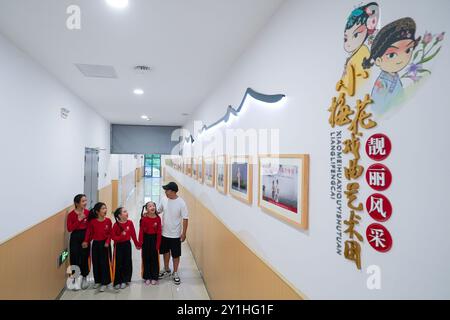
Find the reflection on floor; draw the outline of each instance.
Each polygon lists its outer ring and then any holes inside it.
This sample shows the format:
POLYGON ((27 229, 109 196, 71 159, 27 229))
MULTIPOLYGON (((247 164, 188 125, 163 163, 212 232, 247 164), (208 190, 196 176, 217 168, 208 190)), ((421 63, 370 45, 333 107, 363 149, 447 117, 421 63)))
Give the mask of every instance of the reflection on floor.
MULTIPOLYGON (((182 254, 179 273, 182 281, 180 285, 173 284, 172 280, 168 278, 160 281, 158 286, 146 286, 141 278, 141 261, 140 252, 133 248, 133 276, 131 286, 117 293, 113 289, 108 289, 105 293, 100 293, 96 290, 92 289, 93 277, 91 273, 90 277, 91 287, 87 290, 74 292, 66 290, 60 299, 65 300, 209 300, 208 294, 189 247, 185 242, 182 247, 182 254)), ((138 230, 139 219, 143 203, 150 201, 159 202, 161 186, 161 179, 150 179, 145 179, 138 189, 130 198, 126 206, 133 221, 138 230)))

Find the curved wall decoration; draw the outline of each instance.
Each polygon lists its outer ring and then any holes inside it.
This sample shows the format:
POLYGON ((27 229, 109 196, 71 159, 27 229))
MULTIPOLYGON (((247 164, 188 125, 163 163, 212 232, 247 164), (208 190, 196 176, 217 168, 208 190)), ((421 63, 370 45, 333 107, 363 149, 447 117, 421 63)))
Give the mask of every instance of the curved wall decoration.
MULTIPOLYGON (((244 96, 238 108, 236 109, 229 105, 226 114, 221 118, 212 124, 208 126, 204 125, 198 133, 201 134, 206 131, 218 125, 222 122, 227 123, 232 115, 237 117, 240 113, 247 98, 249 96, 259 101, 272 104, 272 103, 276 103, 280 101, 286 97, 284 94, 268 95, 257 92, 249 87, 246 91, 244 96)), ((190 136, 184 139, 186 143, 194 143, 194 138, 191 134, 190 136)))

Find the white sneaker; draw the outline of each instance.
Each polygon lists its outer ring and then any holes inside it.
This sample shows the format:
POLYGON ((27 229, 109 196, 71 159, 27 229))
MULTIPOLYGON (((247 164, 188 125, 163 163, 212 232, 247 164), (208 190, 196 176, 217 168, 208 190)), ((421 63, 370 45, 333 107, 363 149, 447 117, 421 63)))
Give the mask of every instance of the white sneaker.
POLYGON ((78 277, 74 279, 74 291, 78 291, 82 289, 81 288, 82 281, 81 277, 78 277))
POLYGON ((126 283, 122 283, 120 286, 120 289, 124 289, 128 286, 127 285, 126 283))
POLYGON ((105 292, 106 288, 106 286, 102 285, 101 284, 99 291, 101 292, 105 292))
POLYGON ((181 280, 177 272, 174 272, 172 275, 174 283, 177 285, 179 285, 181 282, 181 280))
POLYGON ((166 277, 171 275, 171 271, 169 268, 168 270, 162 271, 161 271, 159 275, 159 279, 162 279, 166 278, 166 277))
POLYGON ((83 277, 81 285, 81 288, 84 290, 88 289, 89 285, 87 278, 88 277, 83 277))
POLYGON ((97 283, 95 283, 93 287, 93 289, 97 289, 100 288, 101 284, 97 283))
POLYGON ((76 276, 71 275, 67 280, 66 285, 68 290, 76 291, 80 290, 79 289, 77 285, 77 278, 74 277, 76 276))

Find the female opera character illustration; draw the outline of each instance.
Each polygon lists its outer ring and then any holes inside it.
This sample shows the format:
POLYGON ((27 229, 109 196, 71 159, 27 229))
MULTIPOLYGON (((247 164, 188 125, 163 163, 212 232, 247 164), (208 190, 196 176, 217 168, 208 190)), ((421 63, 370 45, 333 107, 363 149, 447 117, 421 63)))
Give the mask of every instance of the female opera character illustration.
POLYGON ((362 67, 363 60, 368 58, 370 55, 370 51, 366 44, 369 38, 373 36, 377 29, 379 18, 379 7, 377 3, 373 2, 366 5, 361 6, 352 11, 347 21, 344 33, 344 49, 349 55, 349 56, 346 62, 343 75, 336 88, 338 92, 343 90, 352 97, 361 82, 369 77, 369 72, 362 67))

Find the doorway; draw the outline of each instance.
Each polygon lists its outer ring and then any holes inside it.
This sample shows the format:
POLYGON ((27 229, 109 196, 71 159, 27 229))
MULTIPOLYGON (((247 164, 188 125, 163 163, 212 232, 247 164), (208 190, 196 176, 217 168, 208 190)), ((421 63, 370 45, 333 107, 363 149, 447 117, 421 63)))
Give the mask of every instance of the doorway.
POLYGON ((88 208, 92 208, 97 203, 98 199, 98 185, 99 173, 98 169, 99 159, 99 150, 90 148, 86 148, 85 151, 84 181, 84 193, 87 197, 88 201, 88 208))
POLYGON ((144 168, 145 174, 143 175, 147 178, 161 178, 161 155, 157 154, 149 154, 145 155, 145 160, 144 168))

